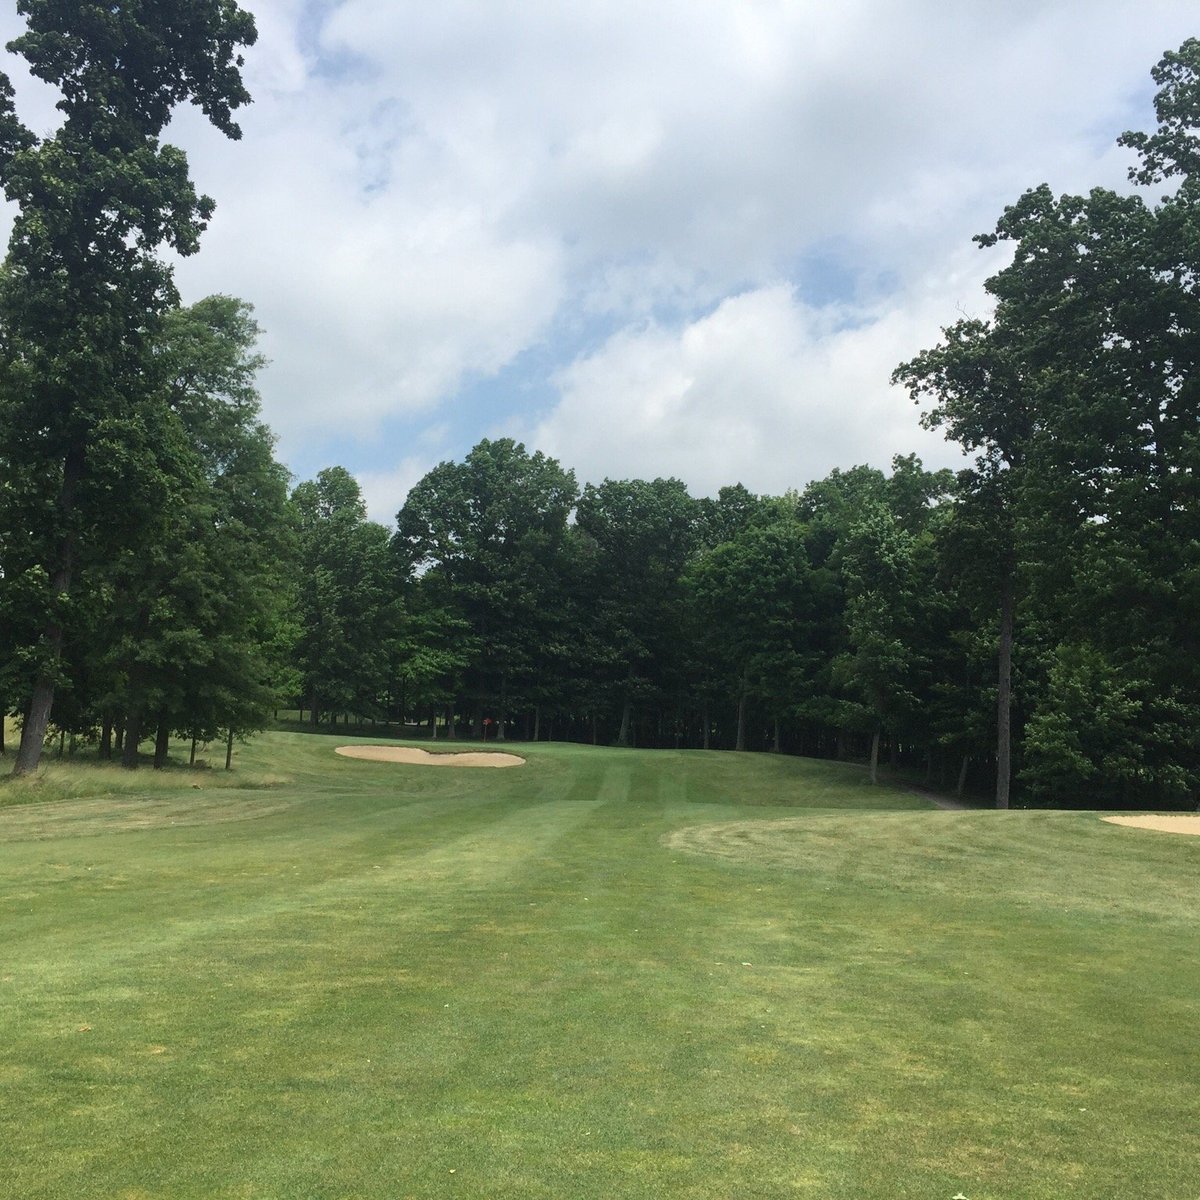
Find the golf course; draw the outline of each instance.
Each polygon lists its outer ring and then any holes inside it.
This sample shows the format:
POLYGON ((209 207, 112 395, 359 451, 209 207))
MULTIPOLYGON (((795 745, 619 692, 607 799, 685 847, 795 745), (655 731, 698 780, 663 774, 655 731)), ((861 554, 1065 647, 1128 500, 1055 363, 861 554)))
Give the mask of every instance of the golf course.
POLYGON ((0 1194, 31 1200, 194 1198, 203 1200, 688 1197, 915 1198, 1193 1198, 1200 1195, 1200 973, 1196 895, 1200 838, 1110 825, 1090 811, 944 811, 905 789, 869 785, 862 767, 778 755, 625 750, 550 743, 508 744, 525 761, 505 770, 445 770, 334 753, 376 740, 272 732, 237 750, 233 771, 179 766, 156 772, 49 760, 40 774, 0 785, 0 1194))

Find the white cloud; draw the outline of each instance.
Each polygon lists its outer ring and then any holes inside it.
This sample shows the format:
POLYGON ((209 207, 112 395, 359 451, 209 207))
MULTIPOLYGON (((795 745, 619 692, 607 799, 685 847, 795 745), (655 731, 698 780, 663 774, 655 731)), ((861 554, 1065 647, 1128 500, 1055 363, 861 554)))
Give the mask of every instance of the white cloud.
POLYGON ((558 377, 562 400, 528 432, 529 441, 577 468, 582 478, 679 476, 704 495, 738 480, 755 491, 779 493, 825 475, 832 469, 862 462, 886 468, 894 454, 917 452, 929 467, 962 465, 961 455, 938 434, 923 431, 907 395, 887 383, 894 366, 937 338, 947 292, 978 289, 977 266, 975 279, 966 269, 871 312, 806 305, 787 284, 765 286, 724 300, 712 313, 674 329, 652 324, 617 334, 594 353, 574 363, 558 377))
POLYGON ((406 456, 391 469, 357 471, 356 475, 370 519, 388 525, 392 523, 411 489, 435 464, 434 460, 421 456, 406 456))
MULTIPOLYGON (((189 111, 169 131, 188 150, 197 182, 219 205, 199 255, 178 269, 186 298, 229 291, 255 303, 273 363, 262 381, 266 413, 286 458, 314 459, 323 440, 351 446, 349 468, 387 474, 398 453, 382 445, 382 431, 452 420, 447 453, 462 454, 480 420, 454 422, 467 387, 535 360, 542 377, 516 379, 506 410, 491 396, 488 422, 539 430, 588 474, 628 474, 668 462, 698 488, 740 473, 776 488, 822 467, 903 449, 913 414, 901 400, 880 398, 889 369, 933 340, 959 302, 979 306, 978 265, 952 285, 969 241, 1026 187, 1046 180, 1062 191, 1122 183, 1125 156, 1111 145, 1121 128, 1148 121, 1149 66, 1195 29, 1192 0, 1074 0, 827 2, 807 0, 593 0, 576 6, 555 0, 320 0, 249 0, 262 34, 245 68, 255 103, 241 118, 245 140, 231 145, 189 111), (644 442, 602 428, 585 437, 587 398, 600 397, 644 442), (563 403, 539 425, 522 407, 557 368, 563 403), (598 328, 620 331, 571 366, 560 332, 583 339, 598 328), (851 308, 855 329, 819 308, 820 289, 851 308), (732 469, 718 472, 706 431, 720 430, 732 469), (865 413, 852 437, 845 414, 865 413)), ((22 111, 39 127, 55 119, 47 92, 11 63, 22 111)), ((0 18, 0 34, 20 31, 12 14, 0 18)))

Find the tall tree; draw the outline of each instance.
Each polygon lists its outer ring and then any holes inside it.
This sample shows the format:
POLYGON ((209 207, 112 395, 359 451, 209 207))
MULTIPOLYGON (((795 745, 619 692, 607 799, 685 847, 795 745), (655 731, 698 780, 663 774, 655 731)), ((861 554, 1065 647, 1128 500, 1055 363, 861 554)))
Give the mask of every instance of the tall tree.
POLYGON ((300 483, 291 495, 298 526, 300 581, 298 603, 300 626, 297 660, 314 727, 323 711, 335 720, 338 713, 374 713, 390 679, 392 651, 391 641, 398 631, 400 604, 399 583, 387 528, 366 518, 366 509, 358 483, 344 467, 320 470, 315 480, 300 483))
MULTIPOLYGON (((1010 243, 1014 258, 986 285, 998 303, 992 320, 952 326, 943 344, 896 371, 915 395, 935 398, 929 419, 979 455, 981 489, 1002 496, 1000 667, 997 803, 1007 803, 1006 683, 1010 673, 1015 582, 1025 577, 1029 614, 1052 649, 1039 703, 1081 710, 1069 697, 1081 688, 1099 697, 1118 674, 1124 677, 1117 709, 1132 695, 1144 708, 1141 760, 1125 755, 1128 795, 1177 797, 1197 782, 1194 700, 1199 682, 1187 669, 1196 629, 1197 472, 1200 468, 1200 397, 1195 382, 1200 342, 1200 301, 1194 284, 1200 265, 1200 177, 1196 130, 1200 123, 1200 41, 1192 39, 1156 66, 1158 131, 1122 136, 1141 158, 1131 180, 1146 187, 1175 181, 1176 190, 1150 205, 1143 196, 1095 189, 1086 196, 1054 196, 1045 185, 1026 192, 979 243, 1010 243), (1172 765, 1182 755, 1190 763, 1182 778, 1172 765)), ((1049 747, 1056 721, 1037 720, 1041 763, 1055 762, 1055 787, 1062 789, 1067 755, 1049 747)))
POLYGON ((0 80, 0 184, 18 208, 0 287, 0 322, 5 330, 0 462, 35 464, 53 503, 35 505, 41 515, 30 555, 17 569, 43 576, 34 676, 15 771, 22 774, 37 765, 52 706, 78 561, 102 540, 104 521, 90 490, 100 429, 115 435, 131 394, 143 390, 149 336, 176 300, 170 269, 155 253, 163 245, 184 256, 195 252, 214 203, 194 190, 183 152, 158 140, 176 105, 192 101, 226 136, 241 136, 232 114, 250 99, 241 81, 239 48, 256 40, 254 20, 231 0, 160 0, 150 5, 63 4, 55 0, 17 0, 29 30, 8 46, 27 59, 33 75, 60 89, 63 122, 55 134, 39 141, 16 120, 8 79, 0 80))
POLYGON ((157 733, 156 766, 164 763, 168 735, 174 730, 207 739, 224 730, 240 735, 263 726, 274 702, 281 663, 291 637, 291 589, 286 567, 291 553, 287 508, 287 472, 273 457, 271 433, 260 422, 255 376, 263 361, 255 348, 259 332, 249 305, 227 296, 214 296, 167 314, 153 348, 152 365, 166 403, 151 410, 164 419, 147 452, 159 461, 161 482, 156 510, 107 566, 95 572, 120 599, 98 633, 111 677, 110 705, 119 706, 126 716, 125 763, 136 766, 137 744, 144 728, 157 733))
POLYGON ((494 706, 498 735, 503 738, 511 702, 537 694, 556 645, 561 642, 565 607, 561 553, 567 533, 567 518, 577 496, 574 474, 540 452, 531 453, 513 439, 484 440, 475 446, 462 463, 442 462, 414 486, 397 518, 396 548, 404 563, 430 574, 429 587, 438 587, 444 603, 466 620, 475 653, 465 681, 474 707, 477 737, 483 734, 484 706, 494 706))
POLYGON ((577 508, 577 522, 586 562, 585 576, 592 601, 589 613, 595 639, 608 648, 607 669, 595 685, 612 698, 621 713, 617 743, 630 746, 634 739, 634 714, 638 704, 666 697, 680 680, 683 647, 679 636, 685 625, 685 592, 682 575, 696 545, 699 507, 679 479, 606 481, 585 487, 577 508))

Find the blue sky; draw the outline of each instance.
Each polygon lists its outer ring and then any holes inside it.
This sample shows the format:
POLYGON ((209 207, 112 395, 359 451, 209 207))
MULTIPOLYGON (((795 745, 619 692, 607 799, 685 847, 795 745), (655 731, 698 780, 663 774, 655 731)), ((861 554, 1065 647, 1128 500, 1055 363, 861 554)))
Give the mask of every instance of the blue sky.
MULTIPOLYGON (((1150 122, 1150 68, 1163 51, 1200 32, 1193 4, 1166 0, 958 0, 846 0, 600 0, 568 4, 559 0, 248 0, 261 30, 245 71, 255 103, 243 116, 244 140, 230 143, 183 111, 169 130, 219 209, 198 256, 177 267, 185 300, 220 290, 252 301, 265 331, 264 411, 297 478, 338 462, 358 475, 375 518, 390 521, 410 485, 440 459, 460 457, 482 436, 515 436, 573 466, 582 479, 677 474, 698 494, 735 481, 776 493, 860 461, 886 466, 893 454, 915 451, 936 467, 956 459, 888 378, 894 366, 937 340, 940 325, 987 310, 981 282, 1003 259, 970 244, 1023 189, 1045 181, 1061 192, 1123 185, 1127 156, 1113 145, 1117 133, 1150 122)), ((53 99, 9 58, 21 113, 39 131, 53 125, 53 99)), ((16 34, 18 17, 0 15, 0 34, 16 34)))

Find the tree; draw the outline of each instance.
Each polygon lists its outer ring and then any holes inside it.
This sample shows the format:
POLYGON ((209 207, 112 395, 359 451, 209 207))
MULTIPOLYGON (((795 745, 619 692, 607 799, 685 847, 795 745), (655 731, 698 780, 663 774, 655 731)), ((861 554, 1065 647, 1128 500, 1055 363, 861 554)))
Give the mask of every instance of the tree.
POLYGON ((630 746, 634 738, 633 720, 635 705, 672 693, 682 674, 685 591, 681 577, 696 545, 698 507, 680 480, 662 478, 651 481, 604 481, 599 485, 587 485, 578 503, 576 522, 582 542, 593 638, 608 650, 603 671, 595 686, 618 705, 621 714, 617 743, 630 746))
MULTIPOLYGON (((1143 187, 1178 179, 1177 189, 1152 206, 1142 196, 1095 189, 1086 196, 1054 196, 1044 184, 1025 193, 978 243, 1012 245, 1013 261, 986 284, 997 303, 993 319, 950 327, 942 345, 897 370, 897 379, 936 402, 927 419, 979 454, 976 490, 999 500, 1000 636, 997 804, 1007 804, 1009 747, 1006 723, 1016 584, 1023 582, 1028 623, 1041 629, 1048 651, 1036 702, 1065 705, 1083 678, 1095 696, 1110 667, 1137 681, 1134 691, 1151 705, 1142 722, 1147 736, 1139 766, 1127 768, 1127 785, 1146 796, 1179 797, 1200 780, 1194 735, 1199 678, 1192 669, 1196 608, 1200 399, 1194 381, 1200 342, 1200 300, 1194 287, 1200 256, 1196 216, 1200 193, 1196 129, 1200 123, 1200 42, 1193 38, 1155 67, 1157 132, 1125 134, 1120 141, 1140 153, 1130 179, 1143 187), (1173 763, 1188 762, 1182 781, 1173 763)), ((1030 783, 1037 784, 1043 755, 1030 765, 1030 783)), ((1034 718, 1044 745, 1051 726, 1034 718)), ((1055 786, 1065 786, 1060 754, 1055 786)))
POLYGON ((438 589, 441 603, 465 620, 475 653, 464 681, 474 703, 476 737, 482 736, 485 705, 496 705, 498 737, 503 738, 511 701, 537 695, 562 633, 567 608, 563 591, 562 552, 567 533, 567 517, 578 495, 574 475, 557 462, 510 439, 484 440, 475 446, 462 463, 443 462, 414 486, 397 518, 396 548, 405 565, 427 573, 429 587, 438 589))
POLYGON ((152 5, 63 4, 52 0, 18 0, 29 30, 8 47, 26 58, 34 75, 60 89, 63 123, 56 133, 40 141, 19 124, 8 79, 0 79, 0 184, 18 208, 0 286, 0 323, 5 331, 0 383, 5 409, 0 426, 0 462, 34 472, 40 483, 23 511, 38 514, 28 553, 14 568, 34 580, 40 632, 30 665, 33 678, 15 773, 36 767, 50 713, 71 617, 70 597, 81 556, 95 555, 104 540, 106 521, 91 487, 101 430, 111 445, 124 430, 120 418, 133 395, 146 393, 145 364, 149 344, 163 315, 176 301, 170 268, 155 256, 158 246, 191 255, 213 210, 212 200, 195 192, 182 151, 158 141, 176 105, 191 101, 231 139, 241 136, 232 114, 250 99, 242 83, 237 49, 256 40, 253 19, 231 0, 160 0, 152 5))
POLYGON ((255 376, 263 362, 255 347, 260 332, 248 304, 227 296, 213 296, 167 314, 154 345, 153 366, 161 379, 171 426, 183 448, 165 471, 170 499, 160 505, 155 523, 117 563, 113 589, 121 598, 111 652, 125 686, 117 696, 126 713, 126 762, 135 766, 141 714, 151 715, 157 732, 155 766, 164 764, 168 737, 172 730, 208 741, 222 729, 238 736, 263 727, 276 700, 282 662, 294 634, 287 564, 292 552, 287 510, 287 472, 273 457, 273 437, 260 421, 255 376))
POLYGON ((291 498, 296 516, 300 572, 297 604, 300 628, 296 656, 314 727, 324 711, 334 720, 339 712, 375 713, 388 683, 391 666, 391 640, 397 631, 400 601, 399 582, 387 528, 368 519, 358 483, 342 466, 321 470, 314 481, 299 483, 291 498))
POLYGON ((768 705, 777 730, 773 748, 780 749, 778 731, 780 714, 794 707, 797 695, 808 691, 812 664, 814 595, 803 527, 794 517, 742 529, 733 538, 696 557, 687 577, 699 613, 701 638, 711 648, 709 655, 737 700, 736 750, 745 750, 747 703, 753 698, 768 705))
POLYGON ((842 660, 842 669, 848 684, 866 706, 872 729, 871 782, 876 783, 880 735, 886 728, 895 733, 904 709, 915 703, 912 689, 916 663, 915 643, 921 594, 916 565, 915 539, 901 527, 888 509, 880 504, 866 509, 851 528, 841 561, 847 596, 846 617, 849 651, 842 660))

